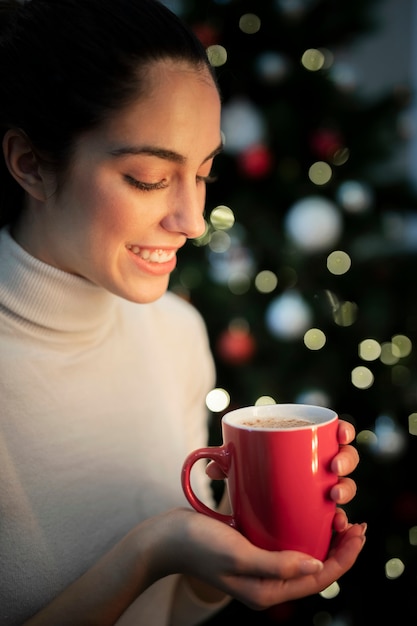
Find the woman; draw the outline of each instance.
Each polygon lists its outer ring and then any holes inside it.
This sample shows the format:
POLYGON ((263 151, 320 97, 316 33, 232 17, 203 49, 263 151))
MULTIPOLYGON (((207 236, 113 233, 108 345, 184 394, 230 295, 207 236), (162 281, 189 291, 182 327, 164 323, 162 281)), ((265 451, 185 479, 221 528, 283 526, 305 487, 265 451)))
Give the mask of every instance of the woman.
MULTIPOLYGON (((180 488, 180 469, 187 452, 207 443, 205 396, 214 384, 214 368, 202 319, 190 305, 166 290, 180 247, 203 232, 205 189, 215 155, 221 150, 220 100, 215 78, 202 46, 175 16, 154 0, 34 0, 1 3, 0 76, 0 124, 2 131, 0 265, 0 400, 0 624, 5 625, 193 625, 218 612, 233 597, 256 609, 316 593, 344 574, 354 563, 364 543, 364 525, 350 525, 341 509, 335 517, 336 540, 325 564, 298 552, 269 553, 252 545, 231 527, 189 510, 180 488)), ((341 505, 353 499, 357 486, 348 476, 358 464, 352 425, 342 421, 339 431, 340 451, 333 463, 340 478, 331 495, 341 505)), ((213 464, 198 476, 200 496, 210 503, 210 480, 222 476, 213 464)))

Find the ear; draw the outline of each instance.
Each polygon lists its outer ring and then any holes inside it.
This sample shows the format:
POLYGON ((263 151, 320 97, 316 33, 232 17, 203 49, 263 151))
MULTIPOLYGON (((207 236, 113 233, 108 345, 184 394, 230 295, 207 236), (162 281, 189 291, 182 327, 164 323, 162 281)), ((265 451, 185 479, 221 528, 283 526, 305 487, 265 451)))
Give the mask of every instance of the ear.
POLYGON ((40 165, 30 141, 24 132, 18 129, 9 129, 5 134, 3 140, 3 152, 5 161, 10 173, 13 177, 26 192, 37 200, 44 201, 46 197, 43 178, 41 174, 40 165))

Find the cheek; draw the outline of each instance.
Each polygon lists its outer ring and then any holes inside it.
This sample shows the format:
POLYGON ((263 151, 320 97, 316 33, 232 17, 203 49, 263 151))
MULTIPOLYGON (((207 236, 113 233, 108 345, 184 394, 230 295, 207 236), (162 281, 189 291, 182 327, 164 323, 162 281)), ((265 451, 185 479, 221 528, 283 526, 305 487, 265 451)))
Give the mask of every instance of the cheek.
POLYGON ((84 219, 90 223, 91 228, 94 228, 98 232, 104 230, 118 230, 129 219, 129 215, 133 215, 133 204, 131 200, 129 201, 127 194, 114 185, 109 185, 99 181, 90 181, 90 184, 83 184, 78 191, 78 198, 80 210, 84 213, 84 219))

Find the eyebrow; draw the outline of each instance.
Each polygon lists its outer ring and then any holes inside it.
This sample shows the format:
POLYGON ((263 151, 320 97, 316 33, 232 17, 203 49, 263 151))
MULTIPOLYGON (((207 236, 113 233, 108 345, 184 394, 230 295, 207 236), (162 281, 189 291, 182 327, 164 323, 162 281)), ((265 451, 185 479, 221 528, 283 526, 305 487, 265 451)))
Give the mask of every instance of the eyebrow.
MULTIPOLYGON (((187 158, 175 151, 163 148, 145 145, 143 146, 124 146, 110 151, 111 156, 140 155, 145 155, 157 157, 166 160, 181 164, 185 164, 187 158)), ((203 160, 203 164, 222 152, 224 143, 221 143, 203 160)))

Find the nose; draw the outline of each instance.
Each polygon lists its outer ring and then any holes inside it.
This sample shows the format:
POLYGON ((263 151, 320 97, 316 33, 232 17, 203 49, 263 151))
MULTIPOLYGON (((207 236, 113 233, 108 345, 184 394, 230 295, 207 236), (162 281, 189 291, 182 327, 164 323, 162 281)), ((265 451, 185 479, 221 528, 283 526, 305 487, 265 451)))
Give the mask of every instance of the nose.
POLYGON ((206 197, 204 184, 194 182, 179 189, 175 189, 170 200, 169 209, 162 222, 163 227, 171 232, 178 232, 190 239, 198 237, 204 234, 206 226, 203 214, 204 214, 205 200, 206 197))

